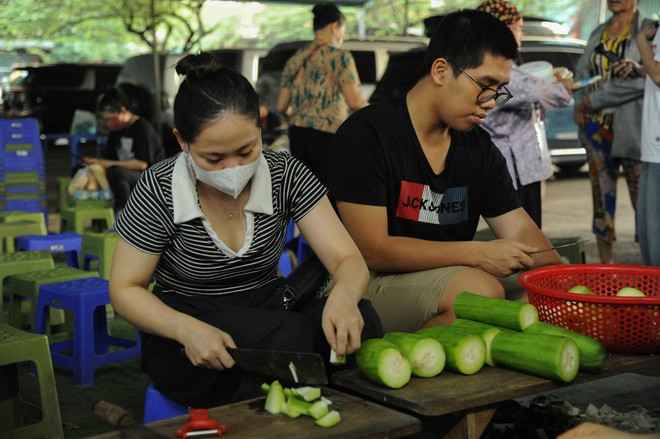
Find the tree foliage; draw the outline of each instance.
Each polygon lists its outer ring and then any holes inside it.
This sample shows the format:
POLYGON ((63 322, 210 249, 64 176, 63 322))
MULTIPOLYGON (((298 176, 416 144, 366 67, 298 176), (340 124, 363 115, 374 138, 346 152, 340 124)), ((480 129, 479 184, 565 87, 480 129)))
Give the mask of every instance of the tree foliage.
MULTIPOLYGON (((312 38, 312 7, 279 3, 238 2, 205 0, 0 0, 0 44, 7 46, 17 45, 42 47, 45 51, 45 61, 93 61, 120 62, 130 55, 155 50, 162 52, 182 52, 223 47, 270 47, 281 41, 312 38)), ((342 7, 349 24, 347 38, 357 38, 361 29, 368 36, 404 35, 411 30, 423 34, 423 18, 457 9, 476 6, 481 0, 372 0, 363 7, 342 7)), ((525 16, 553 17, 565 22, 572 21, 573 15, 593 9, 594 0, 513 0, 525 16)))

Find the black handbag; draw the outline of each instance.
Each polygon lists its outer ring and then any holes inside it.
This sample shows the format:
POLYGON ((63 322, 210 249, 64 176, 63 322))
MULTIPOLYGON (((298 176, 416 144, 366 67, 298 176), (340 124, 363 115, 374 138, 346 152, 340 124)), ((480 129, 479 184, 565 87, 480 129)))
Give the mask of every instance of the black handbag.
POLYGON ((331 276, 315 254, 311 254, 298 265, 286 278, 283 285, 279 288, 282 293, 283 301, 283 308, 286 310, 296 311, 302 309, 310 300, 321 297, 326 287, 331 280, 331 276))

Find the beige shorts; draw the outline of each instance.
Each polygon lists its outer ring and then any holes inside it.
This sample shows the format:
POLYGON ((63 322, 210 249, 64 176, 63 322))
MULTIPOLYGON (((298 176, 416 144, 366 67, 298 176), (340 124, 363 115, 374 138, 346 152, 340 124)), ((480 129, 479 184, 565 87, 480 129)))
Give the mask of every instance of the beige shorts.
POLYGON ((386 332, 399 331, 414 332, 427 320, 437 315, 438 305, 445 287, 451 278, 459 271, 468 267, 462 266, 451 266, 416 272, 386 274, 370 272, 370 280, 365 299, 369 299, 380 317, 386 332))

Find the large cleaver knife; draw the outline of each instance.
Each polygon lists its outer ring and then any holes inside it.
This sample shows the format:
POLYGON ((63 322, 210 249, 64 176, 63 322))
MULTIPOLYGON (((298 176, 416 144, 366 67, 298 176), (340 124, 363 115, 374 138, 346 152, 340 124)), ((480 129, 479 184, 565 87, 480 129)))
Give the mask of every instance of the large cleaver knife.
POLYGON ((275 378, 299 383, 324 385, 329 383, 322 358, 319 354, 255 349, 237 348, 226 347, 227 350, 233 358, 238 366, 246 370, 275 378))

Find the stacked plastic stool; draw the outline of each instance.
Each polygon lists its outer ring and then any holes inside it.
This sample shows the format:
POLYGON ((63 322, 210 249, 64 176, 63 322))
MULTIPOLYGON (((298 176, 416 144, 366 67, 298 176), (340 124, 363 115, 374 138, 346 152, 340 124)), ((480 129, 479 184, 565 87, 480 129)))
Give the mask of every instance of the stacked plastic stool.
POLYGON ((45 164, 37 119, 0 119, 0 212, 19 210, 31 212, 39 212, 46 216, 46 191, 45 164))
POLYGON ((79 386, 86 387, 94 385, 95 369, 101 366, 140 357, 140 337, 136 329, 136 339, 127 339, 109 335, 106 314, 106 305, 110 303, 108 281, 97 277, 90 278, 50 284, 42 286, 37 303, 35 333, 45 333, 48 327, 48 308, 67 310, 73 312, 73 339, 52 343, 50 347, 53 364, 72 369, 74 383, 79 386), (121 347, 121 350, 110 350, 111 346, 121 347), (73 350, 71 355, 64 352, 73 350))
MULTIPOLYGON (((22 328, 26 325, 33 333, 35 328, 36 316, 37 311, 34 305, 37 303, 40 291, 44 286, 49 284, 93 277, 97 277, 98 273, 74 268, 67 266, 57 266, 51 270, 33 271, 11 276, 8 289, 9 293, 10 323, 17 328, 22 328), (22 310, 24 306, 27 307, 28 321, 24 323, 22 310)), ((54 312, 51 318, 52 325, 65 323, 64 313, 60 312, 54 312)))
MULTIPOLYGON (((4 311, 4 287, 5 279, 13 275, 39 270, 53 270, 55 267, 52 255, 49 251, 30 251, 26 252, 21 252, 6 254, 0 254, 0 322, 9 322, 9 313, 4 311)), ((9 293, 6 298, 9 300, 9 293)))
POLYGON ((0 387, 2 391, 0 395, 0 437, 9 439, 18 438, 51 438, 58 439, 64 437, 53 368, 46 336, 33 334, 22 331, 5 324, 0 324, 0 387), (20 393, 18 365, 24 362, 32 362, 36 369, 41 406, 37 407, 24 401, 20 393), (28 423, 28 419, 39 421, 28 423))
POLYGON ((46 219, 44 215, 40 212, 14 211, 4 211, 0 213, 0 223, 7 223, 19 221, 28 221, 35 222, 40 224, 43 231, 43 235, 47 233, 47 228, 46 219))
POLYGON ((64 232, 55 234, 43 235, 24 235, 19 237, 17 241, 17 248, 19 251, 40 250, 47 250, 53 253, 65 253, 67 258, 67 265, 75 268, 79 268, 79 258, 82 252, 82 236, 73 232, 64 232))
POLYGON ((72 231, 81 235, 88 229, 87 224, 91 222, 91 231, 100 232, 106 231, 114 227, 115 217, 113 208, 109 207, 101 207, 81 205, 81 206, 70 207, 64 208, 61 212, 61 224, 60 229, 62 232, 67 231, 72 231))
POLYGON ((188 413, 188 408, 166 397, 151 383, 146 390, 145 397, 144 414, 143 423, 146 424, 173 417, 186 414, 188 413))

